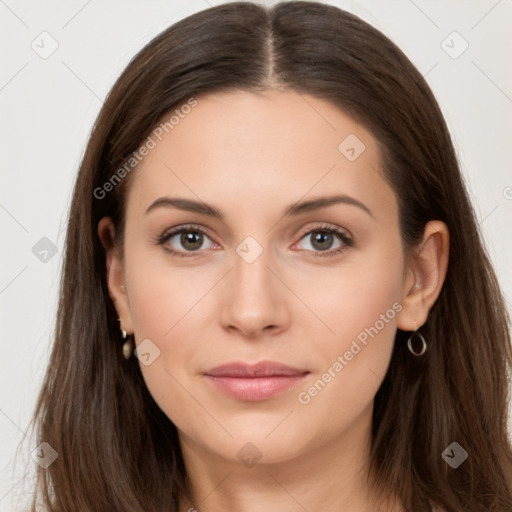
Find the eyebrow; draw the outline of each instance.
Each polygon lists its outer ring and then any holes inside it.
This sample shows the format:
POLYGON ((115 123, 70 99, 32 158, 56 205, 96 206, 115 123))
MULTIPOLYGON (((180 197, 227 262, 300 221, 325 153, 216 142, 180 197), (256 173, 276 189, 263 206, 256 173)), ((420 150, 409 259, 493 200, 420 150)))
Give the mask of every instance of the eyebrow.
MULTIPOLYGON (((286 208, 283 213, 282 217, 296 216, 300 214, 337 204, 346 204, 358 207, 367 213, 373 218, 374 216, 370 209, 362 202, 350 196, 343 194, 339 195, 317 198, 312 200, 295 203, 286 208)), ((173 207, 182 210, 204 215, 221 220, 226 217, 220 210, 213 206, 206 203, 184 198, 172 197, 160 197, 153 202, 147 209, 145 213, 146 214, 159 207, 173 207)))

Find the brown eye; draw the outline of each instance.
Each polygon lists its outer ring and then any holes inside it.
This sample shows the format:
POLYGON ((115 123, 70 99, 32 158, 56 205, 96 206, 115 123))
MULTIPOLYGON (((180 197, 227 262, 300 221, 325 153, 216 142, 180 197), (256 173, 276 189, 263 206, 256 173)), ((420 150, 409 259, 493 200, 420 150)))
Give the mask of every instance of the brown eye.
POLYGON ((201 248, 203 241, 203 237, 202 233, 189 231, 181 231, 179 241, 185 249, 193 251, 201 248))
POLYGON ((345 232, 330 226, 319 226, 307 232, 300 240, 309 240, 310 248, 306 247, 307 251, 311 252, 313 256, 327 257, 339 254, 354 244, 352 240, 345 232), (332 249, 332 247, 338 239, 338 245, 332 249))
POLYGON ((312 246, 317 249, 322 251, 330 249, 331 246, 334 240, 334 235, 331 233, 316 231, 313 236, 311 235, 312 246))
POLYGON ((167 251, 176 256, 194 256, 199 253, 202 249, 212 248, 210 247, 203 247, 205 240, 210 240, 210 239, 203 230, 196 227, 192 227, 182 226, 164 234, 163 236, 158 239, 158 244, 163 245, 167 251))

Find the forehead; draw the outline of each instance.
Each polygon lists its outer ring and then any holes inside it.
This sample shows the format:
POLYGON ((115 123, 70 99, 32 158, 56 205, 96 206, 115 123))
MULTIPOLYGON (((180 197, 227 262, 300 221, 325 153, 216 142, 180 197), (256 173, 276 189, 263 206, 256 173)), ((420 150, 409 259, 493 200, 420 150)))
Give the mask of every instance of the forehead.
POLYGON ((154 145, 134 172, 130 186, 128 209, 145 209, 155 198, 166 195, 178 195, 226 206, 222 210, 228 213, 230 203, 235 213, 256 208, 283 210, 281 203, 328 194, 343 193, 388 210, 390 215, 395 214, 396 206, 393 193, 382 176, 379 164, 380 158, 377 142, 369 132, 330 102, 290 90, 282 91, 268 90, 260 94, 242 91, 215 93, 197 97, 195 106, 180 111, 169 124, 172 113, 164 117, 159 129, 151 134, 154 145))

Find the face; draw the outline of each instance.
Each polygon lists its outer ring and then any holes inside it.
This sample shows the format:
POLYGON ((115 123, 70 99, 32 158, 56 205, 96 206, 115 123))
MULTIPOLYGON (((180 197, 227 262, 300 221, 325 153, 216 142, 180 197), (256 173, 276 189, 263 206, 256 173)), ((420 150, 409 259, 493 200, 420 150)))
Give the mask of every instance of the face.
POLYGON ((120 291, 113 293, 123 328, 132 333, 142 356, 138 362, 148 388, 158 405, 177 427, 182 441, 228 460, 239 461, 240 449, 250 442, 262 454, 264 462, 286 461, 346 434, 369 410, 388 367, 408 281, 399 229, 397 199, 381 174, 379 148, 371 134, 329 102, 290 91, 268 90, 262 95, 245 92, 216 93, 197 98, 197 105, 160 139, 131 176, 126 213, 125 242, 120 291), (214 368, 233 362, 251 365, 265 360, 300 370, 292 375, 269 366, 267 377, 208 376, 214 368), (219 216, 188 210, 170 201, 176 198, 208 204, 219 216), (335 202, 299 208, 300 204, 336 196, 342 198, 335 202))

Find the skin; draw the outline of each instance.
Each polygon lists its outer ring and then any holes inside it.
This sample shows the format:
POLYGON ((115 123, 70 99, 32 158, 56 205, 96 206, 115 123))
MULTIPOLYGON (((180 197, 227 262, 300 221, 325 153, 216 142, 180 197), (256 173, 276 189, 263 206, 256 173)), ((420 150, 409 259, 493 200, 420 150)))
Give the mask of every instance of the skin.
MULTIPOLYGON (((449 234, 446 226, 437 220, 428 223, 417 253, 406 257, 399 233, 397 198, 383 177, 379 165, 379 149, 372 135, 329 102, 288 90, 267 89, 263 95, 240 91, 199 96, 197 106, 150 151, 130 179, 126 215, 124 257, 112 242, 114 230, 110 217, 102 219, 97 229, 106 251, 109 290, 124 330, 133 335, 137 345, 148 337, 161 353, 148 367, 139 362, 147 387, 158 404, 179 430, 180 442, 199 511, 235 510, 244 512, 317 510, 362 512, 376 509, 375 498, 365 486, 373 400, 389 365, 396 328, 411 331, 422 326, 440 292, 447 270, 449 234), (269 359, 311 371, 300 386, 264 401, 250 402, 227 397, 211 386, 202 372, 230 361, 256 362, 269 359), (402 308, 307 405, 299 402, 297 396, 319 379, 365 328, 372 326, 396 303, 402 308), (336 204, 289 218, 281 217, 285 208, 294 203, 341 192, 362 202, 373 214, 351 204, 336 204), (163 196, 183 197, 212 204, 226 215, 223 220, 164 206, 145 213, 154 200, 163 196), (170 228, 192 223, 208 231, 195 247, 180 243, 179 233, 160 246, 153 241, 170 228), (355 241, 340 254, 315 258, 311 255, 346 245, 336 237, 315 245, 315 232, 324 224, 341 229, 355 241), (357 159, 350 162, 337 147, 350 134, 355 134, 367 146, 357 159), (235 250, 247 236, 253 237, 264 251, 249 264, 235 250), (257 464, 247 467, 236 454, 249 441, 262 453, 257 464), (194 256, 172 258, 165 246, 194 256)), ((403 510, 398 502, 393 510, 403 510)))

